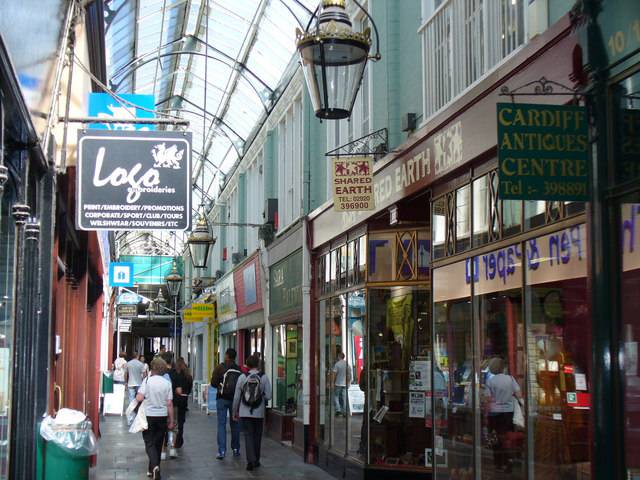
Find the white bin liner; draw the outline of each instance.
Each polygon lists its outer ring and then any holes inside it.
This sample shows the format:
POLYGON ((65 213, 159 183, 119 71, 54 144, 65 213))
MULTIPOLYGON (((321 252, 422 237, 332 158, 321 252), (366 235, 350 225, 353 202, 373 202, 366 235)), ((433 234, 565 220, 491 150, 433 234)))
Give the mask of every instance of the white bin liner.
POLYGON ((46 416, 43 420, 40 427, 40 435, 48 442, 53 442, 72 456, 77 457, 84 457, 93 455, 97 453, 97 441, 92 429, 92 423, 88 417, 82 412, 70 409, 63 409, 57 412, 56 417, 46 416))

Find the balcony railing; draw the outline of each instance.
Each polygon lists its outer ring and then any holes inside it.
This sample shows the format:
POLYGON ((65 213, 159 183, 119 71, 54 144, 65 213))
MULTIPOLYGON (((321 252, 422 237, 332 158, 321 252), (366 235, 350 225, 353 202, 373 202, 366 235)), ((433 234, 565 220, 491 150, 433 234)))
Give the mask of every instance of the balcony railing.
POLYGON ((422 43, 424 90, 424 119, 429 118, 452 100, 525 42, 525 0, 447 0, 442 3, 420 29, 422 43))

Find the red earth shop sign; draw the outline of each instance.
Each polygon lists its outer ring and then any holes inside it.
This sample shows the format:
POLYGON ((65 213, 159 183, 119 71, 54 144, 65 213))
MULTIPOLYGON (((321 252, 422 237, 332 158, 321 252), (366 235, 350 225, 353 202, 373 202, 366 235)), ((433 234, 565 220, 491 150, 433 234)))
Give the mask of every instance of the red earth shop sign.
POLYGON ((333 190, 334 210, 339 211, 351 211, 372 210, 375 208, 373 192, 373 161, 372 157, 362 156, 356 157, 334 157, 332 162, 333 166, 333 176, 332 180, 333 190))

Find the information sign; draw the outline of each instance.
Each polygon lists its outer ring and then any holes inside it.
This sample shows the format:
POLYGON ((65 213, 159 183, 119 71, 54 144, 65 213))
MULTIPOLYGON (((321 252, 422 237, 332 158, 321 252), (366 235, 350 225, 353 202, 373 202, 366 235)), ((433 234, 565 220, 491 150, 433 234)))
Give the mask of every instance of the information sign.
POLYGON ((568 201, 587 201, 589 173, 588 163, 589 151, 587 115, 584 107, 551 105, 500 103, 497 105, 498 123, 499 194, 501 199, 545 200, 568 201))
POLYGON ((137 304, 122 304, 118 305, 118 313, 119 317, 126 317, 133 318, 137 317, 137 304))
POLYGON ((133 131, 127 132, 94 130, 80 132, 78 145, 77 190, 78 194, 76 220, 79 228, 83 230, 189 230, 191 221, 191 134, 172 131, 143 132, 133 131))
POLYGON ((373 210, 375 207, 373 187, 373 161, 371 157, 363 156, 357 157, 333 157, 333 175, 332 182, 334 206, 334 210, 339 211, 350 211, 373 210))

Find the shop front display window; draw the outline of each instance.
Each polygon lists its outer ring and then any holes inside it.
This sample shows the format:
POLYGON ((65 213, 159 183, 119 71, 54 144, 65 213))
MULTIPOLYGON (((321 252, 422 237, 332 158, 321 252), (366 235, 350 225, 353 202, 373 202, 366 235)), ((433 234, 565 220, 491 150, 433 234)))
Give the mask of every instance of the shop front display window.
POLYGON ((591 415, 591 386, 593 380, 590 373, 591 343, 591 323, 587 285, 587 242, 585 225, 576 225, 551 234, 526 241, 523 260, 525 265, 525 291, 526 341, 528 353, 527 372, 529 388, 527 403, 528 408, 527 435, 529 478, 562 479, 579 479, 589 475, 592 442, 590 425, 591 415))
POLYGON ((0 478, 8 478, 8 462, 9 452, 7 446, 10 440, 11 397, 13 369, 13 334, 14 318, 13 314, 14 308, 14 260, 15 224, 11 214, 11 192, 8 187, 0 203, 0 337, 0 478))
POLYGON ((432 427, 429 423, 430 415, 429 393, 431 384, 430 367, 431 363, 430 292, 424 288, 398 286, 394 287, 369 289, 369 358, 366 379, 366 395, 365 404, 368 411, 369 435, 368 439, 369 463, 375 466, 414 470, 424 469, 427 464, 426 453, 432 446, 432 427))
POLYGON ((476 367, 479 384, 479 406, 480 426, 478 448, 481 478, 489 480, 505 474, 512 479, 526 479, 526 438, 524 417, 526 374, 522 289, 522 250, 519 244, 468 259, 469 278, 473 278, 473 309, 478 332, 478 359, 476 367))
POLYGON ((624 362, 623 384, 624 388, 625 460, 628 478, 636 478, 640 473, 640 369, 638 365, 638 342, 640 338, 640 294, 640 220, 640 195, 636 194, 623 199, 619 208, 621 224, 622 256, 621 260, 620 283, 621 341, 620 350, 623 354, 624 362))
POLYGON ((434 357, 432 398, 433 418, 427 421, 435 427, 434 443, 426 464, 435 467, 435 479, 465 478, 473 475, 474 459, 474 436, 475 432, 473 347, 474 341, 471 302, 471 285, 466 282, 468 263, 463 261, 434 270, 434 357))
POLYGON ((273 408, 287 415, 302 415, 302 409, 302 328, 302 324, 288 324, 276 326, 273 330, 274 366, 274 391, 273 408))

